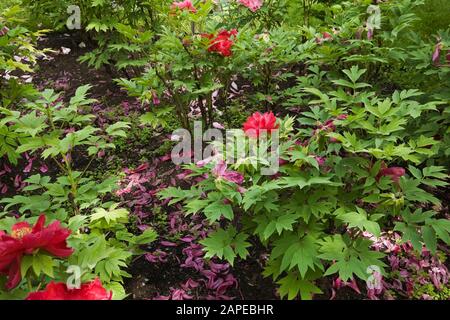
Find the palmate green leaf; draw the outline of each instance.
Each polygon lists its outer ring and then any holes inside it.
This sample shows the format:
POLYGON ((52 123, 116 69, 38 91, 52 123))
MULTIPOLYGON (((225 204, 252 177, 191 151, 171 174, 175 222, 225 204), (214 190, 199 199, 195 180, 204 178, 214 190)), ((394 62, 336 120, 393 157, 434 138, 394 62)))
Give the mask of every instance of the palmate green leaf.
POLYGON ((333 263, 325 272, 325 276, 338 273, 340 278, 344 281, 348 281, 356 276, 365 281, 370 274, 366 271, 369 266, 376 266, 382 270, 385 265, 380 259, 385 256, 383 253, 371 250, 370 247, 372 243, 370 240, 359 238, 350 245, 343 239, 342 235, 335 235, 326 238, 321 241, 321 246, 319 250, 321 253, 318 257, 325 260, 333 261, 333 263))
POLYGON ((319 170, 319 165, 317 161, 314 156, 308 155, 300 150, 295 150, 290 152, 291 156, 291 162, 294 162, 300 159, 301 163, 306 163, 312 166, 318 170, 319 170))
POLYGON ((209 199, 196 199, 189 201, 184 207, 186 215, 187 214, 193 214, 197 213, 201 211, 208 206, 211 202, 209 199))
POLYGON ((229 262, 233 266, 235 258, 238 256, 244 259, 248 254, 247 248, 252 245, 247 241, 248 235, 244 233, 238 233, 236 229, 232 225, 225 230, 221 228, 212 233, 206 238, 199 242, 205 247, 204 250, 206 251, 205 258, 211 258, 215 256, 221 259, 223 258, 229 262))
POLYGON ((124 271, 132 255, 132 254, 129 250, 114 246, 112 241, 107 241, 104 234, 102 232, 98 233, 84 234, 77 234, 70 238, 68 241, 69 246, 75 249, 75 253, 69 257, 69 265, 78 265, 83 270, 88 270, 98 276, 103 283, 108 283, 112 281, 122 281, 122 277, 130 276, 124 271))
POLYGON ((275 228, 279 235, 285 230, 292 231, 293 225, 297 220, 299 216, 298 214, 285 214, 278 217, 275 222, 275 228))
MULTIPOLYGON (((32 137, 21 139, 21 143, 20 144, 16 150, 17 153, 21 153, 29 151, 34 152, 38 149, 50 146, 54 146, 55 147, 58 145, 59 141, 58 136, 53 133, 48 135, 37 137, 32 138, 32 137)), ((44 159, 49 156, 49 155, 44 151, 41 156, 44 159)))
POLYGON ((366 231, 378 237, 381 232, 379 224, 377 222, 369 220, 367 217, 367 213, 361 208, 357 207, 357 212, 353 211, 354 212, 345 212, 345 210, 338 209, 335 213, 338 219, 348 224, 348 227, 353 228, 357 228, 362 231, 366 231))
POLYGON ((308 270, 315 270, 317 268, 321 269, 322 265, 319 259, 317 259, 318 251, 317 239, 312 236, 308 235, 300 237, 295 233, 288 233, 274 243, 274 247, 271 254, 271 259, 281 259, 280 272, 289 271, 296 267, 303 278, 308 270))
POLYGON ((286 296, 289 300, 293 300, 300 294, 302 300, 311 300, 314 294, 319 294, 324 293, 311 281, 302 279, 297 272, 289 272, 286 276, 282 278, 276 283, 280 285, 279 292, 282 299, 286 296))
POLYGON ((387 136, 393 133, 393 132, 400 131, 404 129, 403 125, 407 123, 406 119, 398 118, 400 119, 394 119, 389 122, 389 123, 382 125, 377 129, 376 133, 378 134, 387 136))
POLYGON ((341 235, 336 234, 336 235, 331 236, 324 239, 320 242, 321 246, 319 251, 322 252, 319 257, 322 259, 333 261, 331 260, 341 260, 345 259, 347 252, 347 246, 343 239, 341 235))
POLYGON ((422 172, 418 169, 409 164, 408 168, 412 175, 422 183, 434 187, 445 186, 449 184, 444 180, 448 178, 448 176, 445 172, 445 168, 441 166, 435 166, 425 167, 422 172))
POLYGON ((398 104, 402 101, 412 97, 419 96, 423 95, 423 93, 416 89, 412 89, 408 90, 404 90, 400 92, 397 90, 394 92, 392 96, 394 103, 398 104))
POLYGON ((259 234, 262 239, 265 240, 269 239, 272 234, 276 231, 279 236, 285 230, 289 231, 293 231, 293 226, 297 221, 300 216, 299 214, 286 213, 279 216, 276 211, 271 211, 266 214, 262 214, 257 216, 253 219, 258 225, 255 231, 255 234, 259 234))
POLYGON ((394 229, 395 231, 399 231, 402 233, 402 237, 403 241, 410 241, 413 246, 417 251, 421 250, 422 246, 421 242, 422 238, 418 232, 417 227, 406 224, 402 222, 397 222, 394 229))
POLYGON ((123 208, 117 208, 117 204, 112 206, 109 210, 105 210, 104 208, 96 208, 95 207, 94 212, 90 217, 90 221, 93 222, 100 220, 104 220, 108 226, 111 222, 127 222, 128 220, 129 213, 127 209, 123 208))
POLYGON ((267 190, 262 187, 257 185, 255 185, 246 190, 248 191, 244 192, 244 196, 242 201, 244 210, 246 211, 248 210, 254 205, 258 202, 263 200, 264 198, 264 194, 267 190))
POLYGON ((430 202, 434 204, 440 204, 440 200, 431 194, 422 189, 418 187, 422 181, 418 179, 407 179, 404 177, 400 177, 399 185, 406 199, 412 202, 430 202))
POLYGON ((436 253, 437 241, 439 239, 443 240, 445 243, 450 244, 450 221, 446 219, 436 219, 432 217, 437 214, 433 210, 422 212, 422 209, 416 209, 413 214, 407 209, 401 212, 403 220, 395 222, 394 230, 402 232, 402 241, 410 241, 416 251, 420 252, 424 243, 426 248, 434 254, 436 253))
MULTIPOLYGON (((450 221, 446 219, 428 219, 426 222, 428 226, 431 226, 437 236, 438 237, 442 240, 448 245, 450 245, 450 221)), ((428 238, 431 235, 427 235, 428 238)))
POLYGON ((200 196, 201 193, 202 192, 196 189, 184 190, 179 187, 169 187, 162 190, 158 193, 158 197, 162 199, 167 199, 171 198, 169 205, 170 205, 196 197, 200 196))
POLYGON ((46 117, 42 116, 37 117, 39 116, 36 115, 36 111, 32 111, 32 112, 25 115, 18 120, 18 125, 16 129, 16 132, 23 133, 30 135, 32 137, 34 137, 48 127, 46 123, 46 117))
POLYGON ((127 261, 131 256, 130 252, 120 248, 109 246, 101 254, 99 262, 95 265, 95 273, 98 274, 102 282, 108 283, 112 280, 120 281, 123 276, 127 277, 131 276, 123 270, 127 267, 127 261))
POLYGON ((343 71, 353 83, 356 83, 359 79, 367 70, 365 69, 358 69, 360 68, 356 65, 353 66, 349 69, 351 70, 347 69, 343 70, 343 71))
POLYGON ((219 200, 210 204, 203 209, 203 212, 208 220, 212 223, 213 222, 220 220, 222 216, 227 219, 231 221, 234 217, 234 213, 231 205, 229 204, 224 204, 223 200, 219 200))
POLYGON ((84 215, 76 215, 72 217, 71 217, 68 222, 68 228, 74 232, 76 233, 79 229, 86 226, 87 222, 89 217, 84 215))
POLYGON ((421 231, 424 242, 427 249, 429 249, 431 253, 435 254, 436 253, 437 245, 437 241, 436 234, 433 228, 425 225, 426 226, 422 226, 421 231))
POLYGON ((21 275, 26 275, 30 267, 38 278, 42 273, 50 277, 54 278, 54 272, 53 270, 56 265, 56 261, 54 261, 52 257, 42 253, 38 253, 33 255, 25 255, 22 260, 21 267, 21 275))
POLYGON ((95 271, 99 274, 101 279, 104 281, 115 278, 113 277, 115 276, 122 276, 121 267, 126 268, 127 266, 126 262, 121 259, 115 259, 113 255, 107 258, 109 259, 105 259, 99 262, 96 266, 95 271))
POLYGON ((331 185, 335 186, 341 184, 330 181, 331 177, 318 177, 320 176, 313 177, 309 177, 311 178, 300 176, 295 177, 290 176, 292 177, 284 177, 279 179, 279 183, 281 187, 287 188, 297 186, 301 189, 314 185, 331 185))
POLYGON ((342 142, 342 143, 346 149, 352 152, 365 152, 369 151, 366 149, 371 143, 370 141, 366 141, 358 138, 356 134, 347 131, 343 133, 343 135, 336 133, 329 133, 328 136, 337 139, 337 140, 342 142))

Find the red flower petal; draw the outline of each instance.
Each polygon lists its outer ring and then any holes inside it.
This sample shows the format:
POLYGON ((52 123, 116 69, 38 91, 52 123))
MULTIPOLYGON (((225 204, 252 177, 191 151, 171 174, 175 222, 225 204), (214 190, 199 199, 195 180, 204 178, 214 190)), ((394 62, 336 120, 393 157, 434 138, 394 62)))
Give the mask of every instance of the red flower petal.
POLYGON ((112 291, 107 291, 102 285, 98 278, 93 281, 81 285, 80 289, 68 289, 65 283, 60 283, 50 282, 45 289, 46 290, 31 293, 27 296, 26 300, 112 300, 112 291))
POLYGON ((266 130, 269 134, 273 130, 277 129, 280 126, 276 122, 276 118, 272 112, 267 112, 261 115, 259 112, 255 112, 252 116, 250 116, 244 124, 243 129, 247 136, 254 138, 259 137, 262 131, 266 130))
POLYGON ((12 231, 10 235, 3 232, 0 237, 0 274, 4 274, 8 276, 6 288, 11 289, 17 286, 21 281, 20 266, 22 256, 26 254, 32 254, 38 249, 42 249, 55 256, 63 258, 70 256, 73 252, 73 249, 69 248, 66 241, 71 232, 70 229, 62 228, 59 221, 55 221, 45 228, 45 216, 41 215, 36 223, 32 228, 27 222, 21 222, 17 223, 12 227, 12 231))

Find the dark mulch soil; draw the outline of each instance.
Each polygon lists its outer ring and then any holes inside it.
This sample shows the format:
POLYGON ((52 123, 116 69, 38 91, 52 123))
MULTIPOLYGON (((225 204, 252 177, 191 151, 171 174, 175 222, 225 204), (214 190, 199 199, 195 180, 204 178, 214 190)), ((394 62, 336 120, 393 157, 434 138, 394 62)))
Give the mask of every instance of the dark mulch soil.
POLYGON ((79 86, 89 84, 93 86, 90 91, 90 97, 97 99, 108 106, 113 106, 127 99, 127 94, 121 90, 112 80, 121 76, 112 72, 107 68, 103 67, 99 69, 90 68, 86 63, 79 63, 78 58, 91 50, 92 46, 89 42, 85 43, 86 47, 81 48, 80 43, 84 43, 81 38, 77 33, 65 34, 56 33, 47 35, 38 42, 38 49, 50 48, 56 52, 48 54, 51 60, 41 60, 37 71, 34 75, 34 83, 45 88, 51 87, 64 94, 64 98, 70 98, 79 86), (67 48, 71 50, 66 55, 62 49, 67 48))

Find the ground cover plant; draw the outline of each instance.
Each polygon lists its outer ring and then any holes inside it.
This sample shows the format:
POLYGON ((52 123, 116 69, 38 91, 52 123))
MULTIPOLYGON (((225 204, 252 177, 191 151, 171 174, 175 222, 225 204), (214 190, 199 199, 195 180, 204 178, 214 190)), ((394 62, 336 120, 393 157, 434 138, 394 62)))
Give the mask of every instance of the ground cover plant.
POLYGON ((0 299, 57 300, 114 300, 129 299, 180 300, 284 299, 295 300, 326 299, 403 299, 450 300, 450 223, 448 185, 450 146, 450 5, 444 0, 187 0, 183 1, 5 0, 0 5, 0 299))

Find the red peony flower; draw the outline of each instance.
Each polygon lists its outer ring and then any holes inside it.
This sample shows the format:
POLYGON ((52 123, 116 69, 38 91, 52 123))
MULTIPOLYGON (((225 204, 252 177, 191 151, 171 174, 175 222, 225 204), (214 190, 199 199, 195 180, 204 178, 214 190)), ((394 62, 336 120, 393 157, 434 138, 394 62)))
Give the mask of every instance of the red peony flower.
POLYGON ((176 9, 182 10, 186 10, 192 13, 196 13, 197 11, 195 7, 193 5, 191 1, 192 0, 184 0, 186 1, 177 2, 173 2, 173 3, 171 6, 171 10, 178 10, 176 9))
POLYGON ((237 31, 238 30, 234 29, 230 31, 225 30, 221 31, 214 39, 214 35, 208 34, 202 36, 211 39, 209 48, 208 49, 209 52, 216 52, 220 54, 225 57, 231 56, 232 54, 231 47, 233 46, 234 42, 231 38, 236 36, 237 35, 237 31))
POLYGON ((17 286, 21 280, 20 266, 23 255, 34 253, 36 250, 41 249, 57 257, 68 257, 73 253, 73 249, 67 247, 66 239, 70 235, 71 231, 60 226, 60 222, 56 221, 44 228, 46 216, 41 214, 33 228, 26 222, 20 222, 15 224, 12 228, 12 233, 8 235, 4 232, 0 232, 0 274, 4 274, 8 276, 8 280, 6 285, 7 289, 11 289, 17 286))
POLYGON ((102 285, 101 281, 97 278, 95 280, 81 285, 80 289, 69 289, 65 283, 61 283, 50 282, 45 289, 46 290, 29 293, 26 300, 112 300, 112 291, 107 291, 102 285))
POLYGON ((262 130, 266 130, 269 132, 278 128, 280 126, 276 123, 277 119, 272 112, 267 112, 263 114, 257 112, 247 119, 243 126, 244 132, 250 137, 254 138, 259 136, 262 130))
POLYGON ((263 3, 263 0, 238 0, 241 4, 245 6, 253 12, 255 12, 260 9, 263 3))
POLYGON ((398 183, 401 176, 405 175, 405 169, 401 167, 393 167, 387 168, 383 163, 382 167, 376 177, 377 181, 378 180, 383 176, 388 176, 396 183, 398 183))

